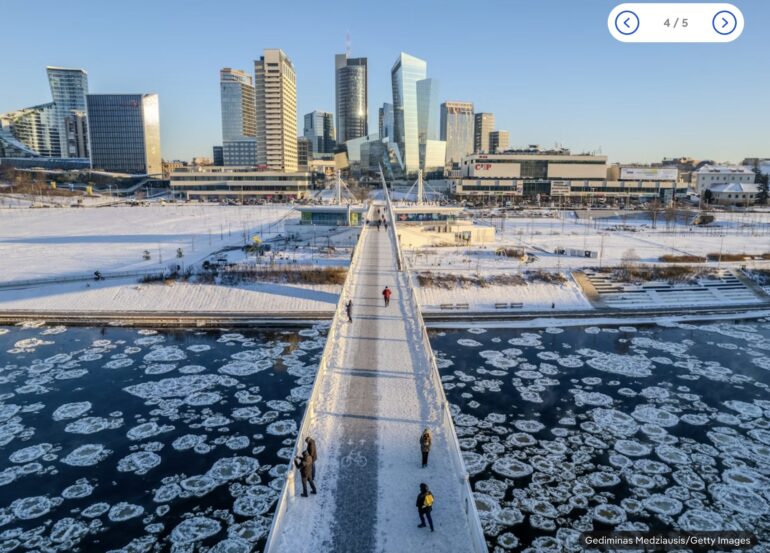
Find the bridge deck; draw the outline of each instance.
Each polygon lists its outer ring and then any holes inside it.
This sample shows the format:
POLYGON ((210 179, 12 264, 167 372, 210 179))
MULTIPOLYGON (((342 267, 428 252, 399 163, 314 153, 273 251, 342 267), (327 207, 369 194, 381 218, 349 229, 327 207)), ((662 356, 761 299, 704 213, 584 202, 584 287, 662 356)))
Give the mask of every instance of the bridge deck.
POLYGON ((397 272, 392 233, 372 227, 362 238, 360 260, 348 279, 354 305, 352 323, 337 320, 338 332, 320 388, 317 405, 310 421, 310 434, 318 441, 317 496, 299 497, 301 490, 298 477, 294 495, 284 497, 269 553, 325 552, 475 551, 462 493, 462 478, 453 462, 453 431, 443 415, 441 403, 443 396, 431 374, 416 312, 404 273, 397 272), (436 532, 416 528, 419 521, 415 503, 421 481, 427 483, 435 496, 433 515, 436 532), (426 425, 434 434, 428 468, 421 468, 419 437, 426 425), (384 307, 381 292, 386 284, 394 291, 389 307, 384 307))

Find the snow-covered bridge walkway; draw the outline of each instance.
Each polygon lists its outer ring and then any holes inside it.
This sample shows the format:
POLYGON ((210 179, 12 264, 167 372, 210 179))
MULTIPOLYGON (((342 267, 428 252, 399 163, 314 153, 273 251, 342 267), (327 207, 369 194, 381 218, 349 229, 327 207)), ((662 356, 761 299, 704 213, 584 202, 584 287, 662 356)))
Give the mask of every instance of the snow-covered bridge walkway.
MULTIPOLYGON (((330 552, 480 552, 486 549, 441 385, 407 274, 398 271, 396 237, 391 226, 388 231, 374 227, 363 230, 340 303, 353 299, 353 322, 349 324, 342 308, 337 310, 299 440, 300 447, 308 433, 317 440, 319 456, 316 479, 318 496, 301 497, 301 484, 295 470, 288 480, 279 504, 268 545, 269 553, 330 552), (420 527, 415 503, 421 481, 427 483, 435 496, 433 515, 436 532, 420 527), (421 468, 419 438, 425 426, 430 428, 434 437, 428 468, 421 468), (393 292, 389 307, 384 307, 381 292, 387 284, 393 292)), ((371 209, 386 212, 386 205, 380 204, 371 209)))

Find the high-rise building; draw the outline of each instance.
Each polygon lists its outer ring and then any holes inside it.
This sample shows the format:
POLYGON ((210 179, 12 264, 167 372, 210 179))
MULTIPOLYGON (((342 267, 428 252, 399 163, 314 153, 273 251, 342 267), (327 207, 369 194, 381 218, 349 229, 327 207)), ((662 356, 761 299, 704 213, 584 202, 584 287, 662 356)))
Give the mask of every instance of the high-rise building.
POLYGON ((460 102, 448 101, 441 104, 440 123, 440 139, 446 142, 446 156, 445 163, 450 164, 459 164, 464 157, 473 153, 474 149, 474 113, 473 103, 467 102, 460 102))
POLYGON ((509 147, 509 131, 501 130, 489 132, 489 153, 502 153, 509 147))
POLYGON ((4 130, 7 136, 11 137, 39 155, 46 157, 61 157, 58 123, 56 119, 55 106, 53 102, 22 109, 0 115, 0 129, 4 130))
POLYGON ((332 113, 320 111, 314 111, 304 115, 304 126, 303 133, 304 137, 310 140, 312 149, 311 152, 315 154, 330 153, 334 152, 336 142, 333 115, 332 113))
POLYGON ((309 163, 312 158, 312 141, 304 136, 297 137, 297 163, 299 171, 307 171, 309 168, 309 163))
MULTIPOLYGON (((53 101, 55 108, 55 123, 59 133, 60 151, 60 156, 64 158, 71 157, 77 157, 77 138, 70 139, 67 132, 67 118, 75 112, 86 113, 86 96, 88 92, 88 82, 87 73, 81 69, 70 69, 50 66, 46 68, 53 101)), ((83 149, 88 150, 87 144, 83 149)))
POLYGON ((489 133, 493 131, 494 127, 494 115, 491 113, 475 113, 474 134, 474 153, 490 153, 489 142, 489 133))
POLYGON ((382 140, 386 138, 391 142, 395 141, 394 130, 394 121, 393 104, 389 103, 383 103, 382 107, 380 107, 378 111, 379 135, 382 140))
POLYGON ((439 166, 443 167, 445 151, 443 146, 433 144, 428 148, 429 143, 439 143, 439 104, 438 83, 436 79, 427 78, 417 82, 418 124, 418 138, 420 146, 420 167, 425 170, 430 169, 435 169, 439 166), (441 160, 436 164, 439 148, 441 148, 441 160), (426 163, 430 156, 430 163, 426 163))
POLYGON ((222 68, 220 74, 221 110, 223 146, 223 164, 229 166, 253 166, 257 165, 256 111, 255 92, 252 77, 243 71, 230 68, 222 68))
POLYGON ((162 167, 158 94, 88 94, 87 99, 87 111, 92 167, 108 171, 136 174, 162 174, 162 167))
POLYGON ((252 77, 243 71, 230 68, 222 68, 220 73, 221 110, 222 120, 222 135, 223 141, 234 140, 239 140, 245 137, 256 137, 256 115, 255 92, 252 77))
POLYGON ((257 163, 273 171, 290 172, 297 172, 297 135, 296 77, 293 65, 288 56, 280 49, 266 49, 260 59, 255 61, 255 78, 257 163))
POLYGON ((346 54, 336 54, 335 59, 335 85, 337 128, 337 141, 341 144, 348 141, 368 134, 368 71, 367 58, 348 58, 346 54))
POLYGON ((402 52, 391 69, 394 119, 394 130, 395 140, 399 147, 404 165, 404 170, 408 173, 416 173, 420 166, 418 103, 417 82, 427 78, 427 63, 423 60, 402 52))

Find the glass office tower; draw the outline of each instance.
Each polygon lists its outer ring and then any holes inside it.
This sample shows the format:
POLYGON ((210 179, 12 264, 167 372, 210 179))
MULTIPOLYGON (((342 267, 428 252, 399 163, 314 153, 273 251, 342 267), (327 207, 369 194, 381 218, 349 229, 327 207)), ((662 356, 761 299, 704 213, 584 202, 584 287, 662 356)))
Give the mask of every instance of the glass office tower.
POLYGON ((402 52, 392 68, 391 73, 393 100, 394 122, 394 130, 395 140, 399 147, 406 173, 416 173, 420 167, 418 104, 417 82, 426 79, 427 73, 427 63, 423 60, 402 52))
MULTIPOLYGON (((86 113, 86 96, 88 92, 88 82, 87 73, 81 69, 70 69, 50 66, 46 68, 53 101, 55 106, 55 119, 59 137, 61 158, 78 157, 78 147, 76 139, 70 140, 67 130, 67 119, 75 112, 86 113)), ((87 151, 89 147, 81 146, 87 151)))
POLYGON ((341 144, 353 139, 368 135, 368 71, 367 58, 348 58, 346 54, 336 54, 335 59, 335 84, 337 128, 337 142, 341 144))
POLYGON ((243 71, 230 68, 222 68, 220 74, 221 110, 223 146, 223 164, 229 166, 256 166, 257 162, 255 89, 250 75, 243 71))
POLYGON ((440 125, 440 139, 446 142, 446 164, 459 164, 464 157, 473 153, 474 147, 474 107, 472 102, 460 102, 448 101, 441 104, 440 125))
POLYGON ((160 143, 159 108, 158 94, 92 94, 87 96, 87 108, 92 168, 108 171, 135 174, 162 174, 162 167, 160 143))
POLYGON ((314 111, 304 115, 304 123, 303 136, 311 141, 312 153, 317 154, 334 152, 336 140, 335 131, 332 113, 320 111, 314 111))
POLYGON ((394 134, 394 120, 393 105, 390 103, 383 103, 382 107, 379 110, 378 118, 379 126, 379 133, 381 140, 386 138, 391 142, 395 141, 394 134))
MULTIPOLYGON (((439 109, 438 80, 429 78, 417 81, 418 127, 418 138, 420 146, 420 167, 426 170, 426 157, 428 141, 439 141, 439 109)), ((435 169, 435 162, 436 156, 434 153, 430 167, 435 169)), ((439 164, 443 166, 445 160, 442 158, 439 164)), ((436 151, 433 147, 432 151, 436 151)))

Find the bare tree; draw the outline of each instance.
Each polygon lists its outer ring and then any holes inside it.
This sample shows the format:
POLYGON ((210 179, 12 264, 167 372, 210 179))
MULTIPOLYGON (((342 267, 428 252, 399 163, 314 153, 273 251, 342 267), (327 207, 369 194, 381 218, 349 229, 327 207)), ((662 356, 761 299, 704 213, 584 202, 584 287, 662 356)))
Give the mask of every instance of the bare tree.
POLYGON ((623 252, 621 259, 621 266, 625 268, 633 268, 639 265, 640 259, 634 248, 629 248, 623 252))
POLYGON ((661 203, 659 199, 656 198, 650 202, 648 208, 648 214, 650 218, 652 228, 655 229, 657 226, 657 222, 660 215, 661 207, 661 203))
POLYGON ((677 216, 677 209, 673 202, 667 206, 664 211, 664 218, 666 225, 666 229, 669 230, 671 229, 671 226, 675 224, 677 216))

